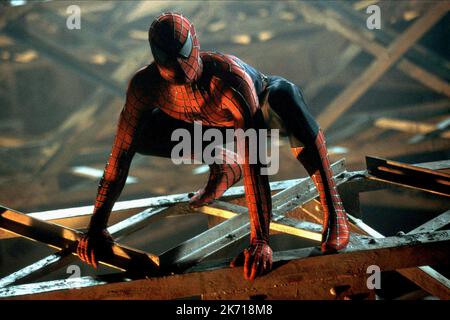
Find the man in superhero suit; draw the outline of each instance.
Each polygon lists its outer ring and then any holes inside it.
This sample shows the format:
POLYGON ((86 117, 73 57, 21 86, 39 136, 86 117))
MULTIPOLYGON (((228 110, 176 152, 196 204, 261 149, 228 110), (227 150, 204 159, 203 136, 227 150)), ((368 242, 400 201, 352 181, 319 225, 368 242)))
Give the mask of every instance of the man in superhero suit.
MULTIPOLYGON (((125 105, 120 115, 117 131, 112 150, 98 189, 94 212, 87 232, 79 242, 77 252, 82 260, 92 265, 97 266, 96 254, 100 247, 112 239, 107 230, 107 222, 112 208, 124 186, 132 159, 136 152, 147 155, 170 157, 174 143, 170 140, 173 129, 184 128, 192 131, 194 121, 200 121, 204 126, 218 128, 237 128, 246 129, 272 128, 279 124, 289 137, 293 154, 304 166, 314 182, 319 194, 324 213, 321 250, 325 252, 340 250, 348 245, 349 237, 348 221, 332 175, 323 133, 308 110, 301 92, 296 85, 279 76, 266 76, 234 56, 213 52, 201 51, 194 27, 186 17, 175 13, 164 13, 154 21, 149 30, 149 40, 154 62, 138 71, 132 78, 128 86, 125 105)), ((268 176, 260 174, 261 163, 251 164, 248 160, 248 140, 245 145, 245 161, 241 167, 230 152, 223 150, 225 164, 211 164, 209 178, 206 186, 195 194, 190 201, 191 207, 197 207, 217 199, 243 176, 245 193, 251 224, 250 245, 232 263, 233 267, 237 261, 243 261, 245 279, 252 279, 269 271, 272 266, 272 250, 269 245, 269 226, 272 207, 268 176)))

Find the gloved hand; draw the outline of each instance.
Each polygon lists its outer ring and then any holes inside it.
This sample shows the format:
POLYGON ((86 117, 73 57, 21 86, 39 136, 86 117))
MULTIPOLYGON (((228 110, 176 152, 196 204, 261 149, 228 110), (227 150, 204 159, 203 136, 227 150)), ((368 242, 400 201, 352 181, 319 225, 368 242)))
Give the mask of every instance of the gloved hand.
POLYGON ((248 248, 241 253, 231 262, 230 266, 233 267, 238 266, 244 264, 244 278, 248 280, 253 280, 257 277, 269 272, 272 267, 272 257, 273 253, 272 250, 266 241, 262 240, 253 240, 248 248))
POLYGON ((105 229, 96 231, 90 230, 80 238, 77 249, 77 253, 81 260, 88 264, 93 266, 97 269, 98 263, 98 256, 107 252, 111 247, 113 243, 113 239, 107 230, 105 229))

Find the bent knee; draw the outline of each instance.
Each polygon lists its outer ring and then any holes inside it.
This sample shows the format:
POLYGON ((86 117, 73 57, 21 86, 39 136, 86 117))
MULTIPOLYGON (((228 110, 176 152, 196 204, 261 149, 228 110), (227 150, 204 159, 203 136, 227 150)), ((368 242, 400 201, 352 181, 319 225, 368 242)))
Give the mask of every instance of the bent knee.
POLYGON ((302 94, 299 88, 291 82, 281 77, 274 78, 269 89, 269 94, 268 101, 271 109, 277 113, 290 133, 299 140, 312 139, 317 133, 319 129, 318 123, 316 121, 309 111, 302 94))

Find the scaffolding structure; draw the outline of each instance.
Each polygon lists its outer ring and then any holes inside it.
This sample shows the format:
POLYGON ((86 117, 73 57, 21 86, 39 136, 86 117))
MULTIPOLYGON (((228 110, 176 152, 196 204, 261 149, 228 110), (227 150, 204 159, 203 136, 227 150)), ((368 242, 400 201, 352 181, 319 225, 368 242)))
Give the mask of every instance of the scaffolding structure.
MULTIPOLYGON (((351 238, 349 246, 339 253, 322 255, 317 247, 302 248, 274 253, 274 271, 252 282, 242 281, 241 268, 228 268, 229 260, 201 262, 210 256, 244 239, 250 232, 247 208, 236 203, 243 198, 243 187, 232 187, 223 198, 238 200, 233 202, 216 201, 210 205, 199 208, 199 212, 226 219, 211 228, 159 255, 144 252, 115 243, 109 253, 100 258, 100 263, 115 267, 122 271, 107 276, 73 278, 43 282, 28 283, 55 269, 65 266, 76 258, 75 248, 81 232, 50 222, 56 219, 72 218, 76 215, 88 215, 89 211, 80 207, 41 214, 28 215, 3 207, 0 216, 0 228, 26 238, 44 243, 60 251, 0 279, 0 297, 26 299, 176 299, 181 298, 228 299, 375 299, 375 291, 367 286, 368 267, 374 265, 385 271, 395 270, 434 296, 444 299, 450 299, 450 281, 429 265, 448 265, 450 261, 450 211, 445 212, 406 234, 401 233, 392 237, 385 237, 358 218, 359 193, 387 188, 412 188, 446 197, 450 196, 450 174, 446 173, 450 168, 450 160, 419 165, 411 165, 368 157, 366 171, 346 171, 343 159, 332 165, 334 175, 351 223, 351 238)), ((318 195, 311 178, 273 182, 273 216, 270 231, 285 233, 320 242, 322 211, 316 199, 318 195), (319 223, 305 221, 299 212, 306 212, 319 223)), ((117 204, 112 214, 137 207, 145 209, 109 227, 108 231, 119 240, 167 213, 169 207, 177 207, 189 200, 188 193, 122 202, 117 204)))
MULTIPOLYGON (((78 260, 74 250, 82 231, 64 226, 67 220, 91 216, 93 207, 80 207, 26 214, 0 205, 0 241, 6 237, 23 237, 55 248, 56 252, 0 279, 0 299, 7 299, 375 299, 375 290, 367 288, 368 267, 375 265, 382 271, 396 271, 431 295, 443 299, 450 299, 450 280, 436 270, 436 266, 448 267, 450 260, 450 211, 446 211, 406 234, 385 237, 365 222, 360 214, 360 193, 386 189, 412 189, 434 194, 446 199, 450 196, 450 160, 411 165, 391 160, 400 157, 418 157, 438 153, 448 159, 450 131, 449 108, 450 104, 449 61, 418 41, 449 13, 450 1, 402 3, 403 9, 415 15, 402 33, 388 24, 375 32, 367 32, 363 1, 324 1, 284 3, 291 16, 269 25, 279 48, 300 41, 307 31, 316 31, 318 38, 328 33, 346 41, 327 74, 307 79, 306 96, 310 99, 329 93, 329 88, 340 87, 337 95, 320 107, 318 121, 327 132, 328 141, 347 149, 346 165, 354 167, 369 154, 385 158, 366 157, 366 171, 347 171, 343 160, 334 163, 332 169, 351 223, 351 239, 348 247, 337 254, 322 255, 316 246, 274 252, 274 270, 253 282, 242 281, 242 270, 229 268, 229 260, 213 261, 209 259, 244 241, 249 233, 249 220, 242 187, 231 187, 220 200, 196 210, 209 216, 209 229, 157 255, 120 244, 121 240, 164 216, 185 214, 190 194, 184 193, 117 202, 110 217, 115 222, 107 228, 116 241, 109 252, 100 258, 101 263, 118 270, 113 274, 45 281, 41 278, 78 260), (392 90, 416 90, 418 85, 439 97, 435 100, 382 108, 376 111, 364 109, 348 113, 363 96, 372 93, 381 82, 392 90), (350 83, 342 82, 343 74, 364 53, 373 59, 350 83), (406 85, 387 75, 392 69, 412 82, 406 85)), ((5 8, 6 15, 0 15, 0 47, 11 54, 0 56, 5 62, 0 77, 6 78, 7 88, 0 88, 0 96, 8 96, 8 105, 17 118, 0 121, 1 126, 23 121, 18 95, 17 70, 29 73, 58 66, 96 88, 62 123, 42 137, 32 139, 0 140, 0 172, 13 172, 1 193, 3 198, 15 205, 67 207, 67 199, 85 204, 92 199, 92 181, 79 181, 70 188, 63 188, 59 182, 64 175, 68 175, 74 163, 88 162, 93 167, 98 166, 110 150, 110 139, 114 132, 110 115, 119 113, 127 81, 134 71, 149 60, 149 48, 140 41, 146 40, 146 32, 139 29, 158 10, 144 3, 127 2, 87 4, 82 33, 70 33, 58 26, 65 25, 65 3, 38 3, 14 9, 5 8), (20 48, 31 48, 37 56, 45 58, 17 64, 20 48), (115 70, 106 72, 93 63, 96 57, 103 57, 115 70), (96 33, 104 19, 117 22, 104 33, 96 33), (81 45, 68 48, 57 41, 69 37, 81 45), (92 43, 99 44, 94 55, 90 47, 92 43), (98 123, 106 128, 99 134, 98 123), (130 30, 125 36, 121 30, 130 30)), ((284 233, 319 243, 321 234, 322 214, 315 187, 310 178, 271 182, 273 209, 271 233, 284 233)), ((213 5, 211 3, 180 3, 183 13, 198 21, 197 30, 207 30, 201 40, 211 48, 230 45, 235 26, 219 27, 220 19, 235 21, 234 11, 227 10, 227 2, 213 5)), ((255 15, 247 17, 248 38, 257 45, 252 59, 256 60, 260 51, 273 51, 270 41, 263 41, 250 32, 263 20, 255 15)), ((142 174, 141 183, 127 185, 126 189, 132 195, 141 193, 168 194, 143 187, 155 177, 142 174)), ((325 51, 319 46, 316 54, 325 51)), ((139 173, 149 171, 141 167, 139 173)))

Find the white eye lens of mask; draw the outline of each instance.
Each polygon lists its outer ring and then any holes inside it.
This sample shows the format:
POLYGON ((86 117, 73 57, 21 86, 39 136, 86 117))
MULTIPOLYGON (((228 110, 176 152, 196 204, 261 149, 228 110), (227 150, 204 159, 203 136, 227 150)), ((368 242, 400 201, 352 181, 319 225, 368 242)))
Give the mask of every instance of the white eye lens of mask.
POLYGON ((189 30, 188 32, 187 38, 186 40, 179 52, 179 55, 184 58, 188 58, 190 55, 191 54, 193 45, 191 35, 189 30))

